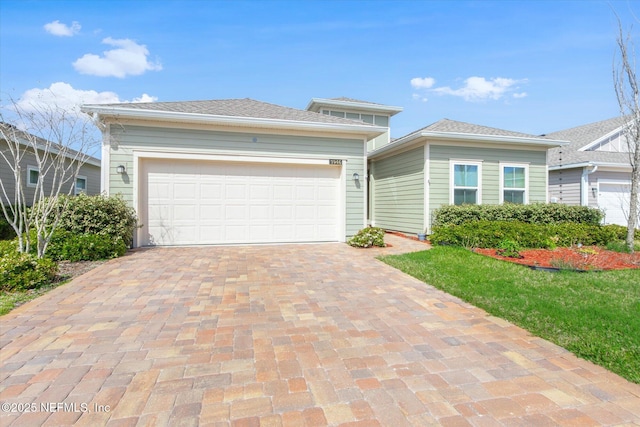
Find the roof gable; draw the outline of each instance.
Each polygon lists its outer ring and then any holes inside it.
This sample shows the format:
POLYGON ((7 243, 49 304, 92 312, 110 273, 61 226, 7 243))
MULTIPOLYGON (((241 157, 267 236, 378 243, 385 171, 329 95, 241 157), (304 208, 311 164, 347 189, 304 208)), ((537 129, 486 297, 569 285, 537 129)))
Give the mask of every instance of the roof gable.
POLYGON ((549 150, 548 159, 549 166, 554 167, 587 163, 629 164, 628 153, 620 152, 593 150, 594 147, 619 133, 625 122, 623 118, 618 116, 613 118, 583 125, 547 134, 547 137, 562 139, 569 141, 568 145, 564 147, 554 148, 549 150))

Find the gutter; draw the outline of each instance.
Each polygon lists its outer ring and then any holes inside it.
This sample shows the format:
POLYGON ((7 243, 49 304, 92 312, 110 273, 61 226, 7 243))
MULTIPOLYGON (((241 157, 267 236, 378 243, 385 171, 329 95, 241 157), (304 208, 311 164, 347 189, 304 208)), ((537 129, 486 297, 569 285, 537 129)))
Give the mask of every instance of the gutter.
POLYGON ((547 168, 551 171, 578 168, 582 168, 596 166, 607 167, 611 167, 630 168, 630 164, 626 163, 603 162, 589 161, 585 162, 569 164, 550 166, 547 168))
POLYGON ((371 139, 385 133, 389 129, 385 127, 369 125, 324 123, 277 119, 229 116, 167 111, 145 110, 131 108, 113 107, 108 107, 96 105, 85 105, 81 107, 81 112, 98 114, 101 118, 108 117, 117 117, 145 120, 160 120, 187 123, 202 123, 232 126, 257 127, 276 129, 287 129, 317 131, 352 134, 357 135, 365 135, 371 139))

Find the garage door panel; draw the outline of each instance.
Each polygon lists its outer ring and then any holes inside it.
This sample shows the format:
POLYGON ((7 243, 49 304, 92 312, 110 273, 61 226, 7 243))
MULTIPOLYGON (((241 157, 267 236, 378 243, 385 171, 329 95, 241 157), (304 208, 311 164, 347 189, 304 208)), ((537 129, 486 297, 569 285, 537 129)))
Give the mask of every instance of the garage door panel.
POLYGON ((630 184, 620 183, 599 183, 598 202, 599 206, 605 213, 605 223, 612 224, 627 225, 630 200, 630 184))
POLYGON ((253 243, 311 241, 337 241, 340 228, 339 199, 340 168, 316 165, 307 165, 174 160, 145 160, 142 166, 147 180, 147 214, 145 230, 147 238, 145 244, 178 245, 183 244, 253 243))

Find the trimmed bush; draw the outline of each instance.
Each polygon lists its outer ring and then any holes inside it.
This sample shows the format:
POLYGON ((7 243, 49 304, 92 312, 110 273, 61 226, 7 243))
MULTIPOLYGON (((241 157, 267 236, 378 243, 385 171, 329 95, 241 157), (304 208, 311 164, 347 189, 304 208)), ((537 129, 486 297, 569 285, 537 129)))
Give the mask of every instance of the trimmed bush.
POLYGON ((581 206, 572 206, 561 204, 545 204, 539 203, 524 205, 506 203, 502 205, 448 205, 435 210, 433 214, 433 228, 448 225, 460 225, 467 222, 480 221, 517 221, 535 224, 555 224, 571 222, 575 223, 588 224, 596 226, 600 224, 603 218, 603 212, 598 209, 581 206))
POLYGON ((383 247, 385 246, 384 240, 384 236, 385 232, 382 228, 374 227, 369 227, 362 229, 355 235, 350 238, 347 242, 350 245, 356 247, 366 248, 374 246, 383 247))
POLYGON ((52 282, 57 272, 57 264, 51 260, 46 258, 40 259, 31 254, 14 252, 5 253, 0 259, 0 291, 16 291, 34 289, 48 284, 52 282))
POLYGON ((56 261, 65 260, 73 262, 82 261, 90 261, 114 258, 124 255, 128 247, 120 238, 114 239, 107 235, 93 234, 75 234, 65 230, 56 230, 51 239, 46 253, 46 257, 56 261))
POLYGON ((531 224, 518 221, 476 221, 455 225, 434 227, 433 232, 430 236, 430 241, 435 244, 485 248, 498 248, 502 242, 507 241, 516 242, 521 248, 553 248, 557 246, 571 246, 576 244, 605 246, 610 242, 618 239, 618 231, 617 227, 572 223, 546 224, 531 224))
POLYGON ((67 209, 63 215, 59 224, 59 229, 76 234, 95 234, 111 237, 116 243, 119 239, 127 246, 131 245, 134 231, 137 226, 137 219, 134 209, 127 205, 120 195, 112 196, 99 195, 91 196, 82 194, 72 197, 62 196, 60 203, 66 199, 68 203, 67 209))

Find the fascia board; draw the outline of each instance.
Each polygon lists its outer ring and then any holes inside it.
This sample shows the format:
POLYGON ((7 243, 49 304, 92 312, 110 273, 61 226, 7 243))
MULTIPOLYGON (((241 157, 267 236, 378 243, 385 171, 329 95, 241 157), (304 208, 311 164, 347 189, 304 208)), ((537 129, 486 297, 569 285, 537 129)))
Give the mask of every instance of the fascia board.
POLYGON ((341 108, 363 110, 374 112, 386 113, 392 116, 403 111, 402 107, 358 102, 335 100, 320 98, 312 98, 306 108, 309 111, 313 111, 317 112, 320 108, 315 108, 316 105, 321 106, 333 106, 341 108))
POLYGON ((105 107, 92 105, 81 106, 81 111, 88 113, 93 113, 103 117, 128 118, 147 120, 152 120, 199 123, 214 124, 232 126, 259 127, 275 129, 284 129, 316 131, 361 135, 373 138, 388 132, 388 128, 379 126, 351 124, 321 123, 276 119, 228 116, 212 115, 192 113, 159 111, 143 110, 128 108, 105 107))
POLYGON ((588 162, 584 162, 562 165, 550 166, 547 168, 551 171, 556 170, 560 170, 577 168, 598 166, 601 167, 605 167, 618 168, 622 170, 626 170, 631 169, 631 165, 622 163, 606 162, 590 161, 588 162))
POLYGON ((425 138, 430 138, 442 140, 454 140, 474 142, 486 142, 500 144, 510 143, 513 144, 549 147, 549 148, 568 145, 569 141, 553 140, 547 140, 539 138, 516 137, 510 136, 482 135, 461 133, 427 131, 411 134, 405 137, 399 139, 394 142, 369 153, 369 157, 376 157, 384 153, 395 150, 418 139, 425 138))

